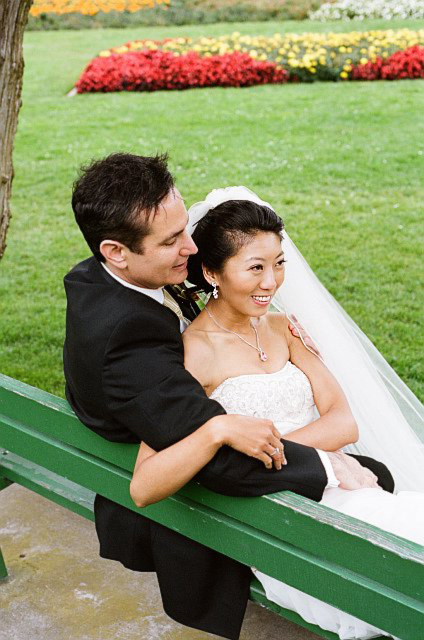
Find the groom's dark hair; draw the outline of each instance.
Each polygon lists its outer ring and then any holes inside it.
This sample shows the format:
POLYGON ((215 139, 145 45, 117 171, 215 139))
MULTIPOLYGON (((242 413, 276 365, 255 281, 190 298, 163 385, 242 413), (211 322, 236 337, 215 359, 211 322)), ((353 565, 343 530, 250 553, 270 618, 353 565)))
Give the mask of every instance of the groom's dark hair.
POLYGON ((222 271, 228 259, 236 255, 240 248, 252 240, 258 233, 265 232, 273 233, 281 238, 284 225, 282 219, 269 207, 245 200, 232 200, 223 203, 210 210, 198 223, 192 236, 194 241, 198 248, 198 253, 189 257, 188 264, 188 281, 207 293, 213 289, 203 276, 203 266, 210 270, 218 273, 222 271))
POLYGON ((80 174, 73 187, 72 206, 76 221, 86 241, 94 255, 99 261, 105 261, 99 249, 102 241, 108 239, 119 241, 135 253, 142 253, 142 240, 149 232, 149 220, 156 213, 160 203, 174 187, 174 180, 167 167, 168 154, 158 154, 152 157, 146 157, 125 153, 115 153, 81 168, 80 174), (142 211, 145 215, 139 216, 142 211))

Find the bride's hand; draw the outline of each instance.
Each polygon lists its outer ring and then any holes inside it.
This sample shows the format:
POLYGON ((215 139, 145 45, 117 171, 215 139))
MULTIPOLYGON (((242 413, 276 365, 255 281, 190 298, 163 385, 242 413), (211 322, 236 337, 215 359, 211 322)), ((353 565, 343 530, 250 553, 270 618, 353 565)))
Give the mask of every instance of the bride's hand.
POLYGON ((367 468, 363 467, 356 459, 341 452, 329 452, 328 456, 332 465, 336 476, 340 483, 339 488, 347 490, 355 490, 365 488, 380 488, 377 481, 377 477, 367 468))
POLYGON ((284 446, 281 440, 281 435, 274 425, 272 421, 248 416, 238 415, 230 414, 232 415, 220 416, 224 424, 223 438, 222 443, 231 447, 239 451, 244 454, 262 461, 266 468, 271 469, 273 465, 279 470, 286 462, 284 451, 284 446))

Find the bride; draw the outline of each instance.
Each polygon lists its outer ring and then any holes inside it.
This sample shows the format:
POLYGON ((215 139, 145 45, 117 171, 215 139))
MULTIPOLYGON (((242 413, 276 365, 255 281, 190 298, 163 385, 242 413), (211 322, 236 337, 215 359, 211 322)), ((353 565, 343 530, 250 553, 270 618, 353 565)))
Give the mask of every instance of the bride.
MULTIPOLYGON (((420 403, 399 380, 384 360, 318 281, 283 230, 282 222, 270 205, 242 186, 212 191, 204 202, 195 205, 189 210, 190 226, 199 253, 189 259, 189 281, 211 295, 204 309, 184 333, 185 366, 201 383, 208 395, 219 402, 227 412, 255 416, 272 420, 283 438, 329 452, 343 449, 377 457, 389 466, 401 491, 395 495, 381 490, 373 479, 367 488, 349 491, 337 487, 337 481, 324 491, 322 504, 424 545, 424 492, 422 472, 424 457, 422 442, 408 424, 418 425, 422 419, 420 403), (299 322, 314 341, 318 355, 307 344, 306 339, 293 338, 288 324, 299 322), (271 304, 281 312, 270 312, 271 304)), ((147 505, 175 492, 199 471, 199 458, 193 445, 196 435, 192 435, 158 455, 144 443, 140 448, 131 485, 131 495, 138 506, 147 505), (172 472, 164 479, 164 460, 172 472), (161 464, 154 463, 161 455, 161 464)), ((368 624, 255 570, 269 599, 300 614, 307 621, 338 634, 340 638, 367 639, 384 633, 368 624)), ((220 445, 213 444, 201 451, 200 464, 206 464, 220 445)), ((269 454, 266 466, 285 461, 282 447, 269 454)))

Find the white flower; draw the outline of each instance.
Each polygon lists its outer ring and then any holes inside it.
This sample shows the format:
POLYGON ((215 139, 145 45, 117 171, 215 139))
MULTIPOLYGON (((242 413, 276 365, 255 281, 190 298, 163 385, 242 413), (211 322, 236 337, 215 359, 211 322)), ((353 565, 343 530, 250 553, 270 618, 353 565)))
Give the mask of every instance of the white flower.
POLYGON ((369 19, 420 19, 424 19, 424 0, 337 0, 333 2, 324 3, 317 11, 309 13, 309 19, 322 21, 331 20, 345 20, 356 19, 360 20, 369 19))

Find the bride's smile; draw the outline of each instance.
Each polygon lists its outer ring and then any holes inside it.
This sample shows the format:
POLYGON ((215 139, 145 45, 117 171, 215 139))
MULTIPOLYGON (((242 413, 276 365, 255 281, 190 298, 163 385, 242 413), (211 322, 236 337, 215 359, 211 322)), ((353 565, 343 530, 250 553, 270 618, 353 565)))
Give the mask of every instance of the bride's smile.
POLYGON ((246 322, 246 318, 262 316, 267 312, 273 296, 284 280, 284 257, 279 236, 272 232, 259 232, 252 236, 248 243, 240 247, 236 255, 228 259, 220 273, 205 270, 205 276, 210 283, 215 282, 219 292, 217 300, 211 300, 211 306, 219 310, 220 317, 224 322, 236 324, 246 322))

